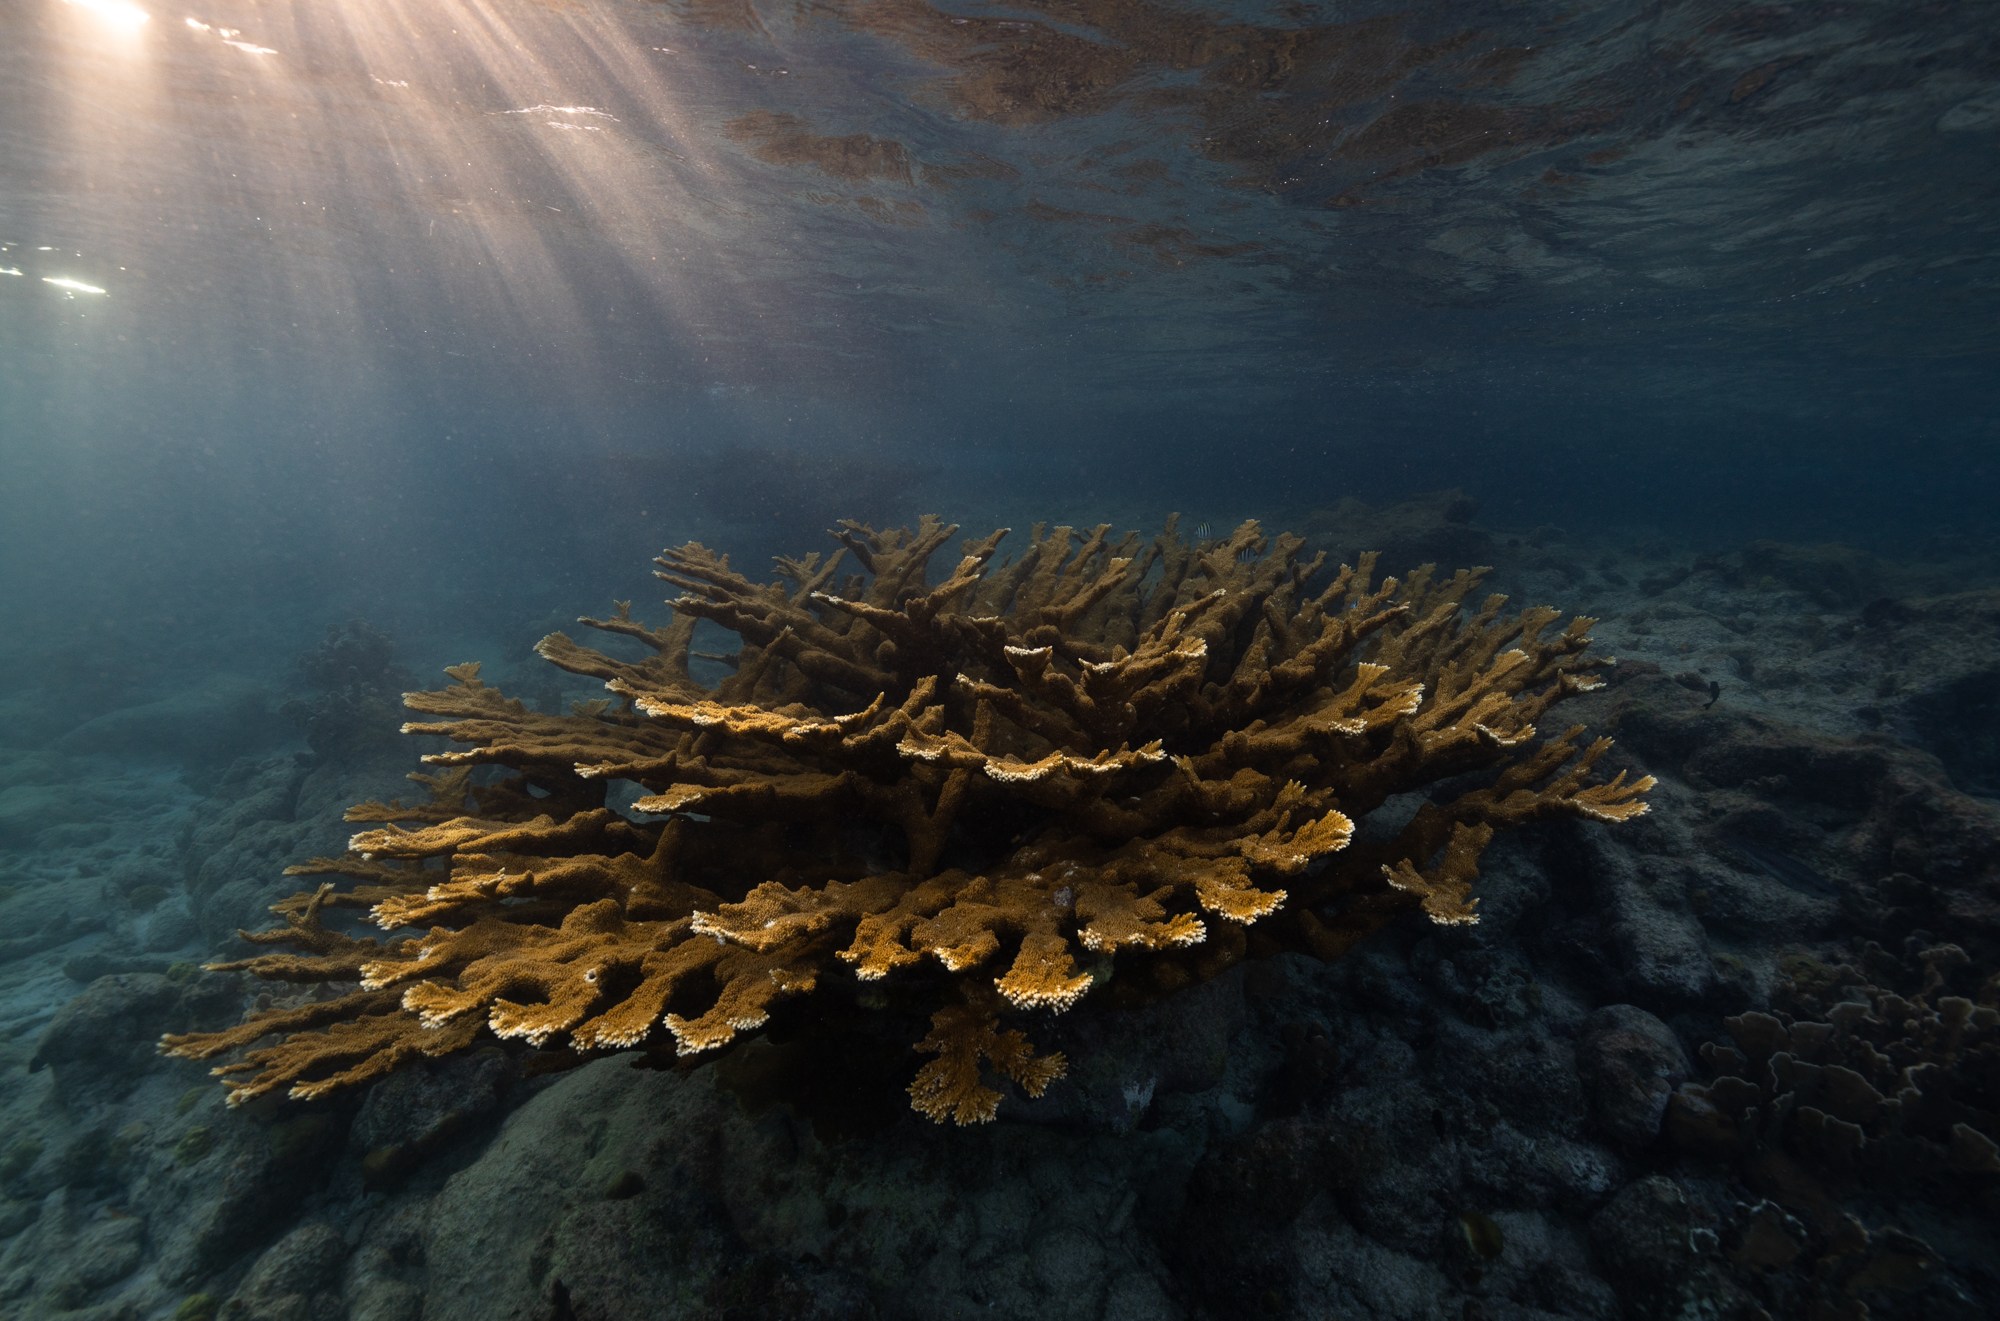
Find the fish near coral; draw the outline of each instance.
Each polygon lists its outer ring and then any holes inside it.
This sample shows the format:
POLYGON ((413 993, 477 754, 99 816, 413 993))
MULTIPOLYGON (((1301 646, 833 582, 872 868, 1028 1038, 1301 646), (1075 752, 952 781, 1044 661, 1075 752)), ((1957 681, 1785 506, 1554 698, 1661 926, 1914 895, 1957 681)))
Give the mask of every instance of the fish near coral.
POLYGON ((274 907, 285 924, 250 940, 293 948, 211 966, 291 982, 344 984, 345 994, 261 1011, 230 1030, 167 1036, 161 1048, 194 1059, 243 1052, 219 1068, 234 1104, 277 1090, 308 1099, 498 1037, 592 1054, 669 1041, 682 1056, 711 1052, 763 1027, 781 1005, 804 1026, 880 1005, 931 1015, 911 1103, 939 1123, 991 1120, 1005 1080, 1037 1096, 1065 1070, 1061 1055, 1037 1053, 1025 1027, 1090 1003, 1112 965, 1119 1004, 1168 994, 1250 955, 1299 948, 1332 958, 1412 906, 1441 924, 1475 922, 1477 862, 1497 830, 1556 815, 1617 822, 1642 813, 1651 778, 1597 777, 1609 741, 1537 730, 1552 706, 1595 685, 1586 621, 1476 595, 1481 571, 1376 580, 1374 556, 1331 570, 1290 534, 1269 538, 1251 521, 1219 541, 1183 542, 1172 521, 1158 539, 1036 526, 1017 558, 998 558, 1006 529, 969 543, 941 574, 931 562, 959 530, 928 517, 912 530, 841 524, 833 553, 778 560, 773 581, 755 583, 698 543, 662 553, 657 575, 679 591, 666 625, 643 624, 626 603, 585 627, 624 641, 601 651, 558 633, 538 644, 540 656, 610 694, 565 713, 536 712, 457 665, 448 688, 406 695, 410 733, 444 737, 421 801, 361 803, 348 853, 290 869, 334 879, 274 907), (704 620, 740 639, 719 682, 696 678, 693 630, 704 620), (1356 827, 1393 797, 1446 784, 1400 827, 1357 838, 1356 827), (364 914, 383 935, 360 934, 340 913, 364 914))

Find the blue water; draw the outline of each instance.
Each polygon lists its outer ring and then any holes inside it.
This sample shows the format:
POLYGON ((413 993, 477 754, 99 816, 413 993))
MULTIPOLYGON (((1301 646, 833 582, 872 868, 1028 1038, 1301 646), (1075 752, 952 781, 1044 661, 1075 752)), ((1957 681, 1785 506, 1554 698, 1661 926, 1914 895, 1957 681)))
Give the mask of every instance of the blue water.
MULTIPOLYGON (((1302 487, 1370 498, 1459 484, 1528 520, 1895 540, 1922 528, 1981 525, 1994 493, 1992 84, 1979 21, 1864 11, 1729 22, 1698 4, 1657 12, 1348 8, 1261 19, 1281 30, 1331 22, 1357 48, 1238 89, 1226 47, 1204 68, 1147 58, 1072 106, 1044 87, 1008 28, 960 33, 940 9, 747 15, 748 6, 229 6, 126 28, 87 5, 50 1, 9 10, 6 119, 3 320, 7 589, 45 602, 64 575, 112 588, 150 559, 233 576, 246 563, 350 579, 415 553, 585 563, 612 484, 669 513, 681 462, 750 445, 804 468, 769 494, 780 506, 805 485, 841 505, 843 471, 865 466, 859 501, 912 474, 915 504, 953 505, 977 490, 1158 508, 1214 501, 1257 506, 1302 487), (1470 127, 1354 146, 1360 126, 1394 124, 1397 98, 1505 118, 1512 146, 1486 150, 1470 127), (884 143, 853 178, 782 153, 791 135, 884 143), (1746 95, 1740 76, 1776 64, 1770 86, 1746 95), (49 287, 46 276, 90 282, 103 296, 49 287)), ((1105 14, 1108 48, 1149 49, 1140 18, 1105 14)))

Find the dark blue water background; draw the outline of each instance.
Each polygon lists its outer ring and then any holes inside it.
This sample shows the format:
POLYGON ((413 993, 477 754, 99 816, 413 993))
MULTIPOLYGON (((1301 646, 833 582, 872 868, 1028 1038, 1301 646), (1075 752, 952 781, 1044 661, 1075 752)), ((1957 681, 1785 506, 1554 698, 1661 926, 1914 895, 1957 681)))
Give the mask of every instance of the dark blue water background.
POLYGON ((211 0, 131 26, 110 1, 22 0, 0 12, 0 244, 0 400, 0 619, 19 636, 225 667, 287 657, 328 620, 363 614, 451 660, 617 596, 650 597, 649 554, 696 534, 757 558, 807 545, 832 516, 1152 521, 1171 508, 1217 523, 1458 485, 1500 526, 1557 525, 1635 539, 1657 529, 1719 546, 1763 536, 1896 547, 1994 529, 2000 23, 1980 5, 1747 9, 1732 5, 978 6, 211 0))

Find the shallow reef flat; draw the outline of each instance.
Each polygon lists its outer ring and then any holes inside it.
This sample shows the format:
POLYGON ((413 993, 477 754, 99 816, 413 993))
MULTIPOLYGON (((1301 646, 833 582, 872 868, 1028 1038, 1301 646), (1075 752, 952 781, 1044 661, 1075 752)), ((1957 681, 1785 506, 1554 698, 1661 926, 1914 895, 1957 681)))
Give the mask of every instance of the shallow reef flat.
MULTIPOLYGON (((1341 867, 1363 857, 1378 879, 1423 804, 1463 803, 1506 759, 1398 784, 1344 841, 1282 877, 1254 866, 1158 895, 1160 944, 1091 951, 1069 895, 1067 963, 1029 960, 1045 991, 1093 980, 1066 1005, 1005 991, 1026 939, 1019 919, 961 975, 912 921, 881 979, 855 978, 857 915, 808 922, 798 894, 918 872, 924 846, 855 810, 840 829, 794 813, 783 840, 820 849, 825 876, 779 873, 791 907, 743 908, 773 845, 716 851, 689 878, 739 907, 689 900, 712 947, 751 948, 767 919, 831 934, 816 980, 735 1019, 727 1047, 679 1055, 664 1012, 694 1024, 707 1005, 669 997, 647 1049, 573 1049, 570 1022, 403 1059, 312 1101, 284 1097, 297 1072, 232 1108, 202 1065, 157 1054, 161 1033, 225 1033, 248 1012, 347 1021, 325 964, 262 981, 197 965, 261 955, 230 933, 268 927, 273 904, 322 960, 368 932, 333 895, 384 883, 358 859, 298 900, 281 874, 392 822, 340 820, 350 804, 389 801, 421 751, 443 777, 455 751, 528 747, 535 720, 605 697, 601 665, 555 646, 567 668, 497 655, 441 691, 462 704, 527 693, 520 712, 418 712, 419 722, 497 726, 393 738, 397 695, 416 685, 375 630, 340 626, 277 687, 261 676, 222 676, 206 747, 139 766, 105 738, 172 694, 131 689, 85 704, 54 670, 14 667, 6 779, 0 782, 0 992, 9 1069, 0 1084, 0 1314, 84 1318, 1007 1317, 1984 1317, 2000 1309, 1989 1227, 2000 1208, 2000 722, 1994 704, 2000 563, 1987 547, 1942 544, 1889 554, 1766 542, 1720 547, 1489 526, 1460 494, 1382 508, 1349 503, 1271 522, 1298 532, 1292 563, 1459 566, 1492 565, 1479 589, 1590 614, 1603 687, 1566 693, 1541 737, 1578 723, 1617 742, 1588 782, 1651 775, 1648 813, 1614 825, 1559 811, 1496 832, 1456 897, 1476 914, 1341 867), (974 1058, 975 1125, 938 1124, 910 1107, 932 1016, 986 985, 981 1011, 1066 1067, 1022 1081, 974 1058), (1315 949, 1299 921, 1374 897, 1364 929, 1315 949), (1170 939, 1176 915, 1241 937, 1226 960, 1170 939)), ((967 763, 991 786, 976 840, 942 842, 928 872, 1005 868, 1022 835, 1086 801, 1026 775, 1052 748, 978 732, 976 702, 924 726, 920 702, 893 741, 967 763)), ((688 692, 656 703, 686 733, 753 718, 712 691, 743 664, 719 631, 683 640, 688 692)), ((453 892, 445 853, 395 902, 440 905, 417 924, 462 931, 448 904, 531 906, 550 894, 453 892)), ((1180 532, 1222 579, 1271 558, 1188 517, 1180 532)), ((760 706, 793 725, 739 737, 839 742, 797 690, 760 706)), ((710 806, 655 804, 727 822, 738 784, 717 739, 705 760, 710 806)), ((1043 769, 1041 777, 1137 776, 1113 806, 1161 792, 1134 728, 1127 770, 1043 769)), ((631 635, 609 663, 633 668, 662 653, 631 635)), ((630 792, 612 805, 651 831, 672 813, 637 810, 630 792)), ((601 622, 659 633, 643 604, 601 622)), ((1136 603, 1128 660, 1160 619, 1136 603)), ((424 845, 498 854, 490 835, 424 845)), ((1442 834, 1412 864, 1441 875, 1442 834)), ((764 774, 811 769, 739 753, 764 774)), ((496 999, 532 1006, 519 976, 496 999)), ((949 563, 910 586, 951 582, 949 563)))

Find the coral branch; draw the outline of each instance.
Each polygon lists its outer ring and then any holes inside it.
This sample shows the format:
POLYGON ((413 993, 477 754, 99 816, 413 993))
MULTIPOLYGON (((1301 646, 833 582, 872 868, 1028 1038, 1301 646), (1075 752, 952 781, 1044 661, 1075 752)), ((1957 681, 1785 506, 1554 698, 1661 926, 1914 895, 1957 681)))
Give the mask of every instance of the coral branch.
POLYGON ((281 1088, 298 1098, 376 1079, 404 1060, 462 1050, 483 1039, 566 1045, 582 1053, 670 1041, 680 1054, 707 1053, 765 1025, 784 1005, 802 1021, 851 1024, 872 1006, 933 1014, 914 1107, 931 1118, 971 1124, 992 1118, 1009 1079, 1030 1096, 1062 1074, 1061 1056, 1039 1056, 1003 1018, 1076 1010, 1115 968, 1120 1001, 1168 993, 1251 953, 1291 947, 1332 955, 1417 908, 1435 922, 1476 922, 1480 855, 1499 831, 1550 815, 1621 822, 1644 811, 1649 778, 1600 777, 1608 742, 1541 737, 1536 726, 1558 702, 1593 686, 1586 621, 1543 607, 1508 614, 1504 597, 1478 596, 1481 570, 1377 580, 1374 556, 1328 571, 1291 535, 1267 537, 1255 523, 1193 546, 1172 525, 1151 543, 1109 529, 1033 528, 1016 560, 1002 558, 1004 529, 932 565, 959 529, 930 517, 913 530, 841 524, 838 551, 779 561, 773 582, 754 582, 695 544, 662 553, 658 576, 680 592, 666 625, 643 623, 624 601, 608 618, 579 621, 640 660, 595 650, 556 633, 537 646, 565 672, 602 682, 607 698, 539 712, 454 665, 446 688, 407 695, 407 730, 453 744, 416 777, 428 802, 366 802, 348 814, 360 828, 343 858, 319 859, 292 870, 328 879, 276 906, 284 924, 251 939, 291 952, 261 952, 229 965, 278 982, 347 984, 349 994, 254 1015, 243 1026, 166 1038, 168 1052, 204 1058, 248 1050, 223 1070, 239 1100, 281 1088), (691 672, 694 625, 716 624, 740 639, 712 687, 691 672), (1425 795, 1401 827, 1358 828, 1393 797, 1425 795), (815 1008, 845 997, 850 1011, 815 1021, 815 1008), (385 936, 346 929, 361 910, 385 936))

